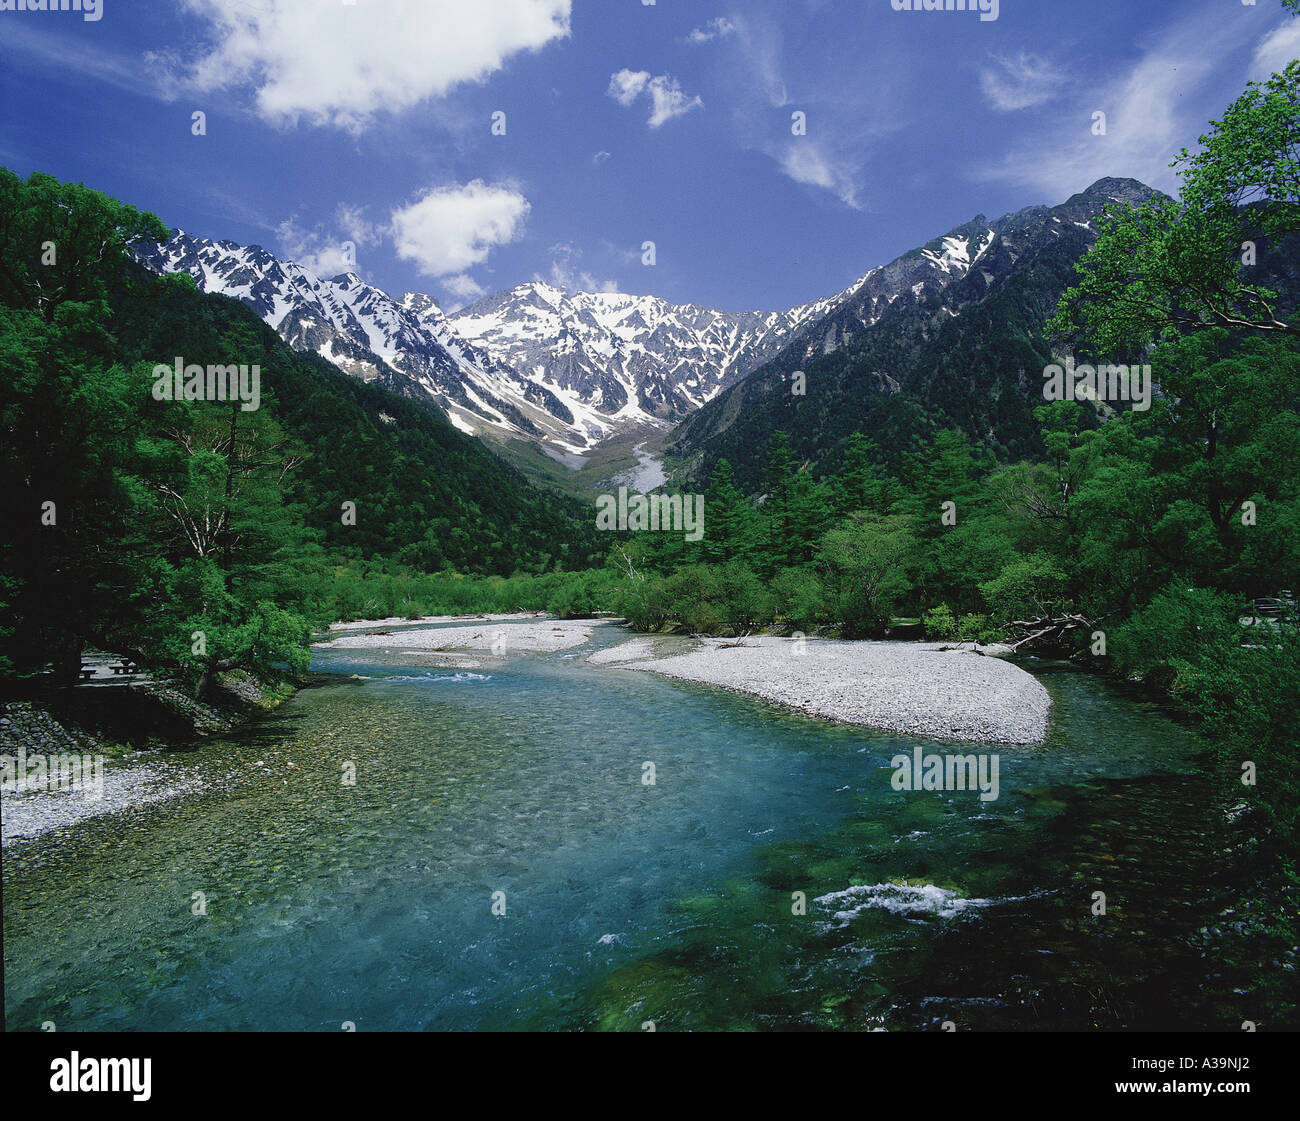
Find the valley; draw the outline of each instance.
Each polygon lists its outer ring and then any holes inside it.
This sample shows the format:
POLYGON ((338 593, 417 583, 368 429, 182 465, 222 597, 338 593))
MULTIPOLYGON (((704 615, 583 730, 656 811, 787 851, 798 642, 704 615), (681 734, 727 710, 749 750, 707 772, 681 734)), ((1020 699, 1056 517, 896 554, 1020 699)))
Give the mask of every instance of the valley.
MULTIPOLYGON (((113 7, 91 38, 75 19, 3 27, 0 73, 31 111, 8 116, 0 184, 0 766, 4 1028, 36 1049, 69 1032, 153 1035, 159 1081, 138 1091, 166 1107, 220 1081, 245 1109, 269 1085, 299 1086, 273 1048, 235 1033, 322 1033, 377 1072, 363 1092, 408 1090, 397 1032, 1017 1032, 1018 1066, 1083 1091, 1110 1076, 1065 1045, 1055 1069, 1035 1057, 1056 1032, 1104 1034, 1132 1068, 1132 1032, 1231 1032, 1236 1056, 1261 1036, 1300 1028, 1300 206, 1300 5, 1027 6, 916 21, 893 5, 751 5, 701 16, 692 6, 536 0, 215 1, 113 7)), ((353 1080, 342 1064, 328 1081, 336 1112, 353 1080)))

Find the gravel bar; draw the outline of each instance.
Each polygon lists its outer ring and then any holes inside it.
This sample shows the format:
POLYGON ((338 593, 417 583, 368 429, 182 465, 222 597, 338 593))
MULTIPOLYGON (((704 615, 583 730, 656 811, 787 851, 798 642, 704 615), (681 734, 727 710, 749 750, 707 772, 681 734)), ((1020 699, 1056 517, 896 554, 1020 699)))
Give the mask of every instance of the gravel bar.
MULTIPOLYGON (((780 703, 814 716, 890 731, 947 739, 1014 744, 1038 744, 1045 739, 1050 698, 1042 683, 1013 663, 967 650, 948 650, 936 643, 878 642, 762 637, 737 640, 705 640, 693 651, 675 656, 627 661, 615 656, 616 647, 589 660, 619 669, 643 671, 733 690, 780 703)), ((634 654, 649 650, 642 640, 635 640, 634 654)))

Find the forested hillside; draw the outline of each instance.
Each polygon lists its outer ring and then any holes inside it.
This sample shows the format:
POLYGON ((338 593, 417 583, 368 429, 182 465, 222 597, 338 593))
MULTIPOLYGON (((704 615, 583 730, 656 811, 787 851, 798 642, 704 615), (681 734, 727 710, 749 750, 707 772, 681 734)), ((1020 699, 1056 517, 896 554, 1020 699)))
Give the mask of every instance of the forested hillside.
MULTIPOLYGON (((787 432, 794 457, 820 475, 840 472, 853 433, 870 433, 879 463, 893 473, 906 472, 908 461, 944 429, 954 429, 1000 462, 1045 456, 1044 431, 1034 412, 1043 401, 1043 369, 1072 347, 1048 328, 1061 296, 1074 281, 1076 264, 1096 245, 1107 208, 1171 202, 1132 180, 1103 179, 1055 208, 1033 207, 987 223, 981 217, 953 232, 974 241, 982 230, 993 236, 967 274, 944 287, 929 286, 897 298, 878 320, 866 321, 869 293, 858 294, 813 327, 774 361, 716 399, 680 425, 667 446, 697 483, 707 481, 719 459, 727 459, 742 489, 753 495, 764 490, 764 453, 776 431, 787 432), (826 353, 826 339, 838 342, 826 353)), ((1295 244, 1283 237, 1259 237, 1253 275, 1277 288, 1292 302, 1300 289, 1295 276, 1295 244)), ((1150 359, 1144 342, 1091 355, 1104 362, 1138 363, 1150 359)), ((1086 402, 1080 424, 1097 424, 1097 411, 1086 402)), ((1086 344, 1079 348, 1081 360, 1090 354, 1086 344)))
MULTIPOLYGON (((1299 60, 1266 83, 1252 84, 1180 163, 1182 196, 1115 205, 1099 222, 1091 253, 1043 256, 1037 274, 1021 270, 989 297, 927 331, 924 306, 906 308, 858 347, 806 363, 808 398, 789 393, 790 356, 719 398, 682 427, 679 447, 699 447, 698 464, 708 464, 706 536, 695 545, 671 534, 641 534, 619 551, 621 609, 640 626, 738 634, 774 625, 793 632, 1011 642, 1017 650, 1067 658, 1175 694, 1205 722, 1224 796, 1252 809, 1241 825, 1276 913, 1294 914, 1298 880, 1288 859, 1300 828, 1300 788, 1294 764, 1300 744, 1300 622, 1293 593, 1300 584, 1300 328, 1289 246, 1300 233, 1300 178, 1292 155, 1300 129, 1299 60), (1159 388, 1148 409, 1084 400, 1044 401, 1041 374, 1052 352, 1141 354, 1159 388), (883 385, 874 372, 891 355, 910 372, 905 391, 883 385), (1242 783, 1243 760, 1271 776, 1256 786, 1242 783)), ((1294 944, 1294 920, 1276 926, 1279 947, 1294 944)))
POLYGON ((128 654, 143 663, 202 679, 213 669, 305 665, 309 627, 337 616, 332 592, 346 562, 389 562, 431 571, 508 575, 589 566, 596 554, 596 529, 574 501, 535 488, 433 410, 347 377, 320 357, 295 353, 238 300, 200 294, 187 277, 156 278, 133 261, 131 247, 168 236, 160 220, 90 190, 37 174, 24 182, 5 170, 0 173, 0 418, 5 485, 0 501, 0 668, 22 673, 53 662, 68 675, 87 643, 128 654), (155 366, 172 366, 178 357, 185 364, 256 367, 261 380, 257 402, 154 399, 155 366))

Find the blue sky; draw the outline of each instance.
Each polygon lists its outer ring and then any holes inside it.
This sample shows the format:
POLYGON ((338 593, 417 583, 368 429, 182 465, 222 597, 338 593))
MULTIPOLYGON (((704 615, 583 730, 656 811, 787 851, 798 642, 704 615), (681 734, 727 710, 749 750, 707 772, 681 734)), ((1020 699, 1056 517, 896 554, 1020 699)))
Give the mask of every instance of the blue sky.
POLYGON ((974 216, 1059 201, 1104 175, 1132 176, 1172 191, 1168 161, 1255 78, 1300 55, 1300 25, 1274 1, 1000 0, 995 21, 964 12, 896 12, 890 0, 657 0, 103 0, 98 21, 74 12, 0 11, 0 162, 23 175, 37 169, 103 190, 199 235, 259 244, 330 274, 341 270, 351 241, 359 274, 390 292, 427 291, 451 308, 484 293, 538 278, 576 289, 607 288, 733 310, 782 308, 835 292, 866 271, 974 216), (206 135, 193 135, 193 112, 206 113, 206 135), (793 135, 793 113, 806 113, 806 135, 793 135), (655 265, 642 264, 643 242, 655 242, 655 265), (1094 112, 1106 113, 1106 135, 1094 135, 1094 112), (496 112, 505 113, 505 136, 492 132, 496 112))

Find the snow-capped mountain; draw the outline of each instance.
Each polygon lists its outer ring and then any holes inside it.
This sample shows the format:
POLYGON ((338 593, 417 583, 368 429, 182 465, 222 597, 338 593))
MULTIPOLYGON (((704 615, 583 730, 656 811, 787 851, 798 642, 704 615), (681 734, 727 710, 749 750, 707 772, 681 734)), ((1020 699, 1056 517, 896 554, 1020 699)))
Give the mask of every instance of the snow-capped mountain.
POLYGON ((145 264, 160 272, 184 272, 193 277, 201 290, 225 294, 245 301, 295 349, 315 352, 362 380, 381 380, 385 387, 412 398, 433 398, 457 426, 470 433, 488 429, 566 445, 574 440, 573 420, 561 402, 454 334, 436 301, 426 295, 408 294, 398 301, 349 272, 325 280, 297 264, 281 261, 258 246, 245 247, 229 241, 216 242, 177 232, 170 241, 140 255, 145 264))
POLYGON ((545 283, 530 283, 487 297, 448 318, 457 334, 499 361, 553 391, 576 410, 590 409, 607 418, 667 422, 679 420, 776 354, 798 328, 827 312, 844 294, 783 312, 730 313, 691 305, 673 305, 656 297, 606 293, 569 293, 545 283))
POLYGON ((776 358, 689 415, 672 433, 662 449, 677 461, 678 479, 706 481, 719 459, 726 459, 739 483, 755 492, 762 486, 765 452, 777 430, 791 435, 793 453, 814 466, 833 461, 853 434, 866 431, 881 442, 904 448, 931 424, 963 431, 971 440, 999 445, 1009 457, 1031 457, 1040 438, 1033 410, 1042 403, 1041 371, 1054 357, 1043 330, 1063 291, 1076 277, 1074 266, 1097 242, 1100 217, 1112 203, 1139 205, 1153 197, 1152 189, 1132 179, 1103 178, 1055 207, 1034 206, 991 220, 981 216, 867 276, 855 291, 793 336, 776 358), (804 368, 806 394, 792 394, 790 374, 804 368))
POLYGON ((318 353, 347 372, 413 398, 432 399, 460 429, 483 435, 531 439, 553 454, 580 454, 630 428, 671 427, 798 341, 809 354, 833 351, 848 336, 842 324, 823 330, 838 309, 852 307, 856 325, 871 325, 901 293, 939 290, 966 275, 993 239, 991 231, 974 226, 963 228, 866 275, 838 294, 785 311, 732 313, 690 305, 674 305, 656 297, 605 293, 570 293, 543 283, 528 283, 485 298, 448 317, 432 297, 411 292, 397 300, 350 272, 326 279, 255 246, 203 239, 178 231, 168 243, 141 254, 144 263, 159 272, 187 272, 203 291, 223 293, 245 301, 294 348, 318 353))

